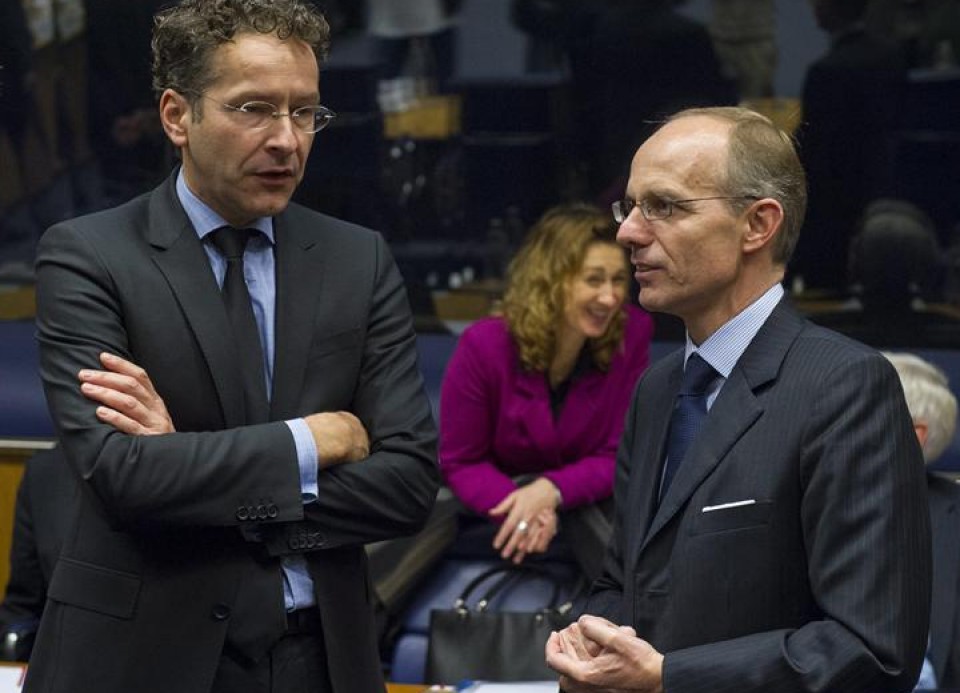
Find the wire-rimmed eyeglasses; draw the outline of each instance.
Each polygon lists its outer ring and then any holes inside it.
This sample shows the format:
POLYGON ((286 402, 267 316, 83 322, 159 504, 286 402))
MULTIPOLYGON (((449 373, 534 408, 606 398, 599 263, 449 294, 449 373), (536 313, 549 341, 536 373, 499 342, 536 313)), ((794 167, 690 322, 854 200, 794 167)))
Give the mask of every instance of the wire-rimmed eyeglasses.
POLYGON ((611 206, 616 223, 623 223, 635 207, 639 208, 642 215, 646 220, 650 221, 666 219, 672 215, 675 206, 681 206, 687 203, 712 200, 757 200, 761 198, 753 195, 740 195, 736 196, 711 196, 707 197, 672 200, 667 198, 652 196, 644 198, 638 202, 630 198, 626 198, 613 202, 611 206))
POLYGON ((289 112, 281 112, 276 105, 261 101, 251 101, 238 105, 233 105, 219 101, 200 92, 192 92, 198 96, 214 102, 230 112, 235 113, 243 124, 250 129, 258 130, 265 129, 281 117, 289 117, 296 128, 304 132, 310 134, 318 132, 327 127, 336 117, 336 112, 322 105, 310 105, 297 108, 289 112))

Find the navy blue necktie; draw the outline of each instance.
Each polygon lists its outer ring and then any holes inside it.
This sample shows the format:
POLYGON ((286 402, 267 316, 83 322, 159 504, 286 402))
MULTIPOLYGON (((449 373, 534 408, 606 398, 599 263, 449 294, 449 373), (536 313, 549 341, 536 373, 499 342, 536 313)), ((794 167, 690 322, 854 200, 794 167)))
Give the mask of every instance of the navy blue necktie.
POLYGON ((232 327, 240 356, 243 373, 243 383, 248 424, 266 422, 268 418, 268 407, 265 380, 263 348, 253 310, 251 299, 244 277, 243 255, 247 244, 251 237, 260 231, 222 227, 211 234, 211 241, 225 257, 227 264, 222 290, 222 295, 232 327))
POLYGON ((665 495, 690 445, 698 433, 707 415, 708 388, 719 374, 698 353, 692 353, 686 364, 670 423, 666 462, 660 492, 660 500, 665 495))

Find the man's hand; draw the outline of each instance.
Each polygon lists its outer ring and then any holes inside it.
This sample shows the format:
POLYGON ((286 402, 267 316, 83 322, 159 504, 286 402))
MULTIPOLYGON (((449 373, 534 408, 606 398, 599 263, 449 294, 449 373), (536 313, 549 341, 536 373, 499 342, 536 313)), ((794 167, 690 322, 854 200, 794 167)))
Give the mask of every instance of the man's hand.
POLYGON ((559 498, 556 486, 548 479, 541 477, 530 483, 515 490, 488 513, 494 518, 505 516, 503 523, 493 541, 493 548, 501 552, 503 558, 519 564, 528 553, 544 553, 557 532, 556 508, 559 502, 559 498))
POLYGON ((635 631, 627 626, 618 626, 600 617, 585 615, 562 631, 553 633, 548 640, 545 650, 547 664, 560 674, 559 687, 568 693, 662 693, 662 672, 663 656, 648 643, 637 637, 635 631))
POLYGON ((360 461, 369 455, 369 437, 363 425, 355 415, 345 411, 315 413, 304 418, 313 435, 318 453, 318 464, 320 468, 342 463, 360 461))
POLYGON ((105 370, 83 369, 78 375, 81 385, 81 390, 85 396, 101 405, 97 407, 96 414, 99 419, 124 433, 135 435, 156 435, 175 432, 174 425, 163 400, 157 393, 148 375, 144 369, 131 362, 113 354, 102 353, 99 358, 105 370))

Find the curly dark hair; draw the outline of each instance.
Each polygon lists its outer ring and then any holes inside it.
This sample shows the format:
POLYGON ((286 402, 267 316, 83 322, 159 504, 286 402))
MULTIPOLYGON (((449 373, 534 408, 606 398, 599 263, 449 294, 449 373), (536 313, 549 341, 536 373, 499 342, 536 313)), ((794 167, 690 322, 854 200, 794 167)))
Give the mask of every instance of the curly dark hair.
POLYGON ((282 39, 294 37, 307 43, 313 50, 319 67, 325 59, 329 46, 330 28, 325 18, 310 5, 299 0, 185 0, 156 15, 152 42, 153 64, 153 89, 157 95, 169 88, 187 96, 195 104, 198 97, 216 78, 211 65, 211 56, 218 47, 242 33, 274 34, 282 39))

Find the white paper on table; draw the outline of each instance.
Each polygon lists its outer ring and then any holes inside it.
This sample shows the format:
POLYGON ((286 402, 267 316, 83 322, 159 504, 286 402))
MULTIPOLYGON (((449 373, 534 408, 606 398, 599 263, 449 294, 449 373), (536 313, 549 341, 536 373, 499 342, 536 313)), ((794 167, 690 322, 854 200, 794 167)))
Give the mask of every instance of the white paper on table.
POLYGON ((532 682, 493 683, 489 682, 476 682, 467 688, 463 689, 462 693, 558 693, 558 685, 557 681, 537 681, 532 682))
POLYGON ((0 667, 0 693, 19 693, 22 689, 23 680, 26 670, 26 666, 9 666, 5 665, 0 667))

